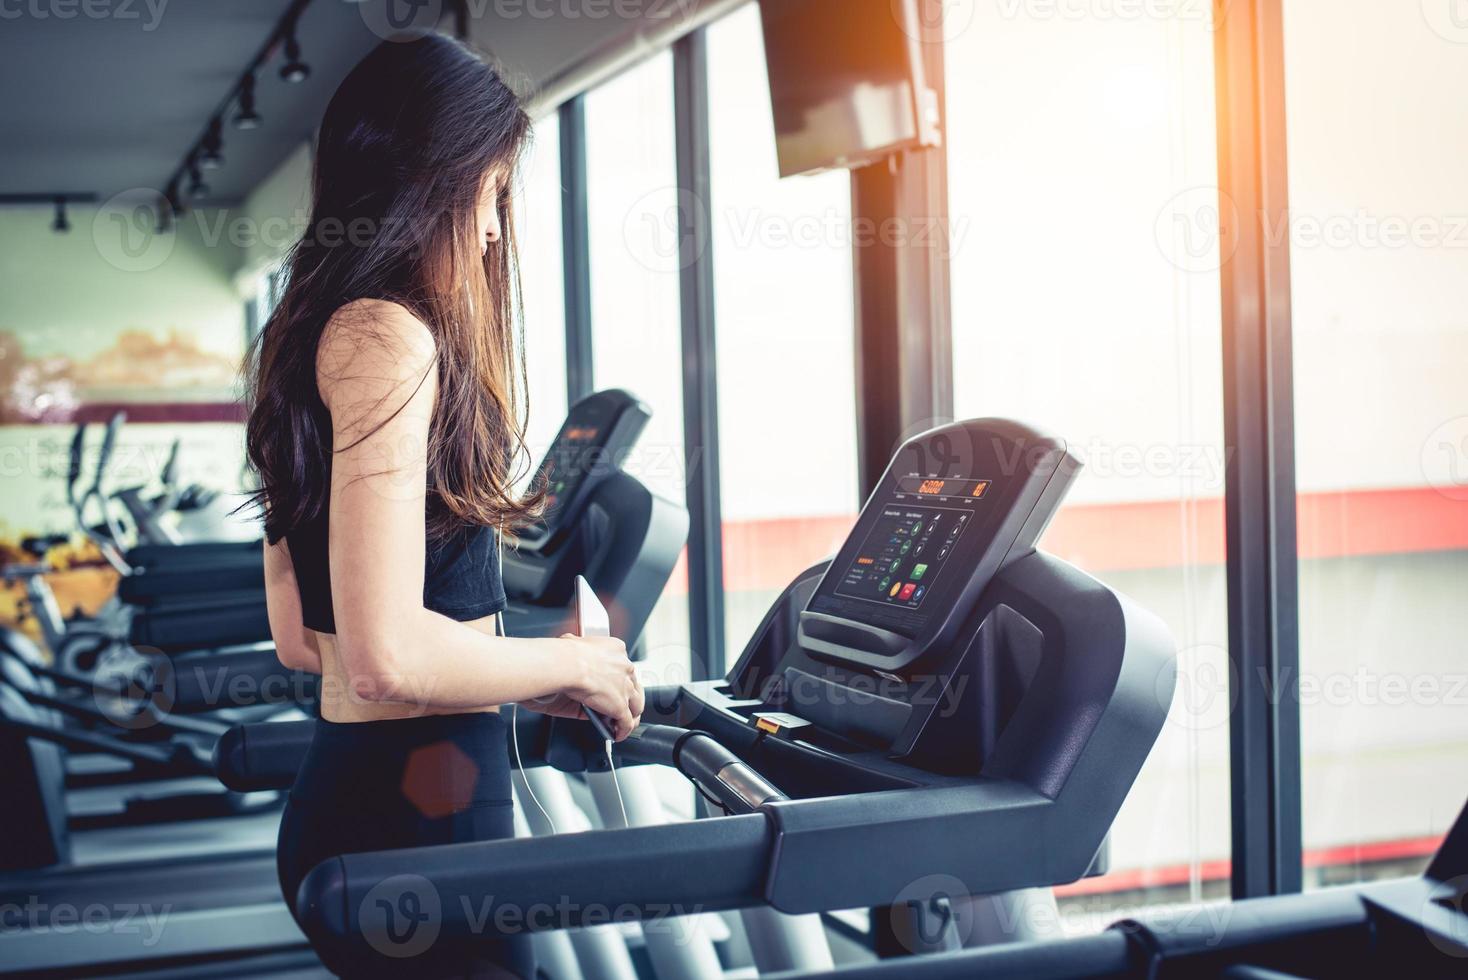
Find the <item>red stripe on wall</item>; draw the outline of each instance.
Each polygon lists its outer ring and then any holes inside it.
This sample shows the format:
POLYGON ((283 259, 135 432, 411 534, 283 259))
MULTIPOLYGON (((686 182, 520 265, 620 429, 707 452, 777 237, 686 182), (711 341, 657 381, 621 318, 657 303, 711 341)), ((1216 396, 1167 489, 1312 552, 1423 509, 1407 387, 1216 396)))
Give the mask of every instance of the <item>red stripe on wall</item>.
MULTIPOLYGON (((1181 567, 1186 564, 1221 565, 1225 559, 1223 500, 1208 499, 1184 503, 1173 501, 1072 505, 1059 512, 1041 543, 1045 550, 1095 572, 1181 567)), ((1375 490, 1337 491, 1301 494, 1297 502, 1299 554, 1302 559, 1313 559, 1468 550, 1468 501, 1454 499, 1430 487, 1375 490)), ((727 522, 723 529, 726 589, 731 592, 780 590, 801 570, 832 553, 852 526, 854 515, 727 522)))
POLYGON ((89 403, 81 406, 69 415, 68 423, 104 423, 119 411, 125 413, 128 423, 177 424, 223 422, 243 423, 246 419, 245 408, 239 403, 176 402, 172 403, 89 403))
MULTIPOLYGON (((1364 865, 1393 861, 1425 858, 1435 854, 1442 842, 1443 835, 1347 845, 1304 851, 1303 860, 1304 867, 1313 868, 1364 865)), ((1190 881, 1192 869, 1189 865, 1181 864, 1151 868, 1124 869, 1055 888, 1057 897, 1104 894, 1183 885, 1190 881)), ((1211 882, 1230 879, 1232 862, 1226 860, 1203 861, 1198 869, 1200 881, 1211 882)))

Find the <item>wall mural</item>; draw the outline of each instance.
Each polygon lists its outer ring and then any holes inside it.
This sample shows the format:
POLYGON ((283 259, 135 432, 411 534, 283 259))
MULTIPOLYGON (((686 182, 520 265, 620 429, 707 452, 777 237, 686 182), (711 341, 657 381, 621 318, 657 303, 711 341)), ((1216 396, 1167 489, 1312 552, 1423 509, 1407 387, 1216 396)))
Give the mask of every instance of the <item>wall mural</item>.
POLYGON ((174 330, 159 334, 132 327, 119 333, 111 345, 95 352, 28 354, 23 341, 14 331, 0 330, 0 390, 5 393, 0 409, 0 424, 16 424, 71 421, 83 405, 173 402, 232 403, 237 400, 239 359, 201 348, 196 339, 174 330))
MULTIPOLYGON (((196 527, 224 526, 223 536, 246 538, 257 533, 249 523, 228 514, 241 502, 243 440, 239 399, 243 333, 238 304, 200 331, 93 325, 69 332, 64 347, 57 344, 56 331, 22 331, 0 328, 0 473, 8 490, 0 519, 0 563, 9 573, 0 588, 0 621, 36 636, 37 624, 27 602, 21 566, 49 568, 47 578, 65 614, 93 614, 116 589, 116 574, 82 533, 66 495, 69 447, 77 422, 89 422, 82 483, 89 485, 94 476, 105 421, 121 410, 127 417, 105 478, 108 489, 144 486, 151 497, 162 489, 158 478, 176 441, 179 446, 179 483, 218 491, 207 517, 184 515, 196 527), (38 539, 65 534, 66 541, 41 548, 38 539)), ((94 507, 88 519, 101 520, 94 507)))

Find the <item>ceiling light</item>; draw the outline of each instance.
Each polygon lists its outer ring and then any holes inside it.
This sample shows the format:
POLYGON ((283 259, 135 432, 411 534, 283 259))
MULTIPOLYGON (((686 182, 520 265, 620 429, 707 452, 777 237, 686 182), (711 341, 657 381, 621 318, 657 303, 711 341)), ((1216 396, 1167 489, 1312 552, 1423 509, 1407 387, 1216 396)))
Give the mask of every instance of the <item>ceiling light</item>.
POLYGON ((216 169, 223 165, 224 161, 222 154, 222 125, 219 118, 215 117, 211 122, 209 128, 202 144, 202 151, 198 158, 200 166, 205 169, 216 169))
POLYGON ((249 130, 257 128, 261 125, 263 120, 257 112, 255 106, 255 73, 249 72, 242 81, 239 98, 239 112, 234 116, 233 125, 240 130, 249 130))
POLYGON ((295 33, 296 27, 294 22, 290 27, 285 39, 285 46, 284 50, 286 62, 280 70, 280 77, 287 82, 296 83, 304 81, 310 75, 310 68, 301 58, 301 49, 295 33))
POLYGON ((191 198, 207 196, 210 192, 210 187, 203 179, 197 162, 191 160, 188 169, 189 179, 188 194, 191 198))

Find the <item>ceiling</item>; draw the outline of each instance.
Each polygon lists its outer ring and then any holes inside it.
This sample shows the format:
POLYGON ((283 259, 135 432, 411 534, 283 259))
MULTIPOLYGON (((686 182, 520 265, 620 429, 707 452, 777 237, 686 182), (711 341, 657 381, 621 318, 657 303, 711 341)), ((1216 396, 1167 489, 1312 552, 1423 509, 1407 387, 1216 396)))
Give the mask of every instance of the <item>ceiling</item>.
MULTIPOLYGON (((88 0, 84 3, 30 0, 6 5, 13 12, 0 21, 0 194, 94 193, 102 200, 137 187, 159 191, 202 135, 208 121, 290 5, 290 0, 88 0)), ((290 84, 279 79, 280 53, 271 58, 257 80, 257 109, 265 123, 251 132, 224 127, 224 167, 205 175, 212 190, 206 203, 238 203, 313 132, 335 87, 355 63, 380 40, 386 0, 311 0, 301 17, 298 34, 311 75, 304 83, 290 84)), ((495 56, 509 81, 528 95, 569 94, 577 66, 608 71, 647 48, 650 34, 738 4, 741 0, 644 0, 619 16, 568 15, 561 4, 499 4, 469 0, 471 44, 495 56)), ((452 7, 448 0, 429 0, 415 7, 415 22, 452 7)))
MULTIPOLYGON (((201 134, 215 109, 271 33, 290 0, 105 0, 90 7, 108 16, 86 17, 87 4, 17 4, 0 29, 0 193, 96 193, 102 200, 131 188, 160 189, 201 134), (48 11, 71 13, 64 21, 48 11)), ((361 5, 335 0, 313 0, 302 15, 298 34, 311 77, 296 85, 279 79, 280 55, 271 60, 257 82, 256 104, 265 124, 253 131, 224 130, 224 167, 207 175, 213 202, 237 202, 311 134, 338 81, 380 39, 367 28, 361 5)))

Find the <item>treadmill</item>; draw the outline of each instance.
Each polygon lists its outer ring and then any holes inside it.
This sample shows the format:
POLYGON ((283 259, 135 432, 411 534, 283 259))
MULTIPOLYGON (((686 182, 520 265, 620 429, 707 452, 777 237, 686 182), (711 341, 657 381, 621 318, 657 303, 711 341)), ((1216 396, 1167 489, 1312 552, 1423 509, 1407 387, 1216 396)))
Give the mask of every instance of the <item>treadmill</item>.
MULTIPOLYGON (((768 909, 793 916, 865 906, 911 951, 926 950, 937 908, 960 909, 971 920, 1037 897, 1104 867, 1106 835, 1165 721, 1175 684, 1174 642, 1162 622, 1129 599, 1035 546, 1080 466, 1064 442, 1016 422, 990 418, 947 425, 903 444, 835 558, 798 576, 777 599, 726 678, 649 689, 642 725, 614 749, 619 768, 651 764, 676 768, 697 786, 714 816, 677 824, 346 855, 322 862, 302 881, 295 907, 312 944, 327 960, 369 948, 399 956, 445 943, 470 945, 491 932, 532 934, 608 921, 652 921, 670 913, 768 909)), ((525 765, 604 773, 610 761, 586 722, 523 716, 519 732, 525 765)))
MULTIPOLYGON (((67 835, 64 822, 26 823, 28 829, 39 827, 56 856, 41 868, 0 870, 0 909, 24 909, 21 922, 0 922, 0 974, 124 975, 146 968, 179 968, 194 976, 204 962, 231 962, 230 975, 250 970, 249 960, 283 958, 293 965, 316 963, 280 896, 274 850, 279 814, 217 820, 67 835), (129 909, 92 928, 81 929, 51 920, 57 909, 129 909), (147 913, 163 917, 163 929, 142 929, 147 913)), ((542 470, 558 474, 565 486, 529 545, 506 550, 507 629, 517 635, 556 635, 570 616, 555 597, 569 594, 575 574, 585 574, 612 615, 614 628, 631 649, 675 564, 688 534, 687 512, 654 494, 618 466, 651 416, 646 406, 627 392, 598 392, 574 406, 542 470)), ((289 786, 308 741, 313 721, 261 723, 236 729, 215 747, 214 769, 234 788, 289 786)), ((61 756, 55 744, 0 724, 0 751, 29 765, 6 767, 3 786, 13 815, 55 813, 61 756)))
POLYGON ((806 980, 962 980, 973 977, 1012 980, 1294 980, 1341 977, 1440 980, 1468 976, 1468 811, 1465 807, 1426 871, 1420 876, 1239 901, 1226 906, 1223 916, 1202 916, 1189 909, 1159 910, 1116 922, 1100 934, 1045 942, 1021 942, 801 975, 806 980))

